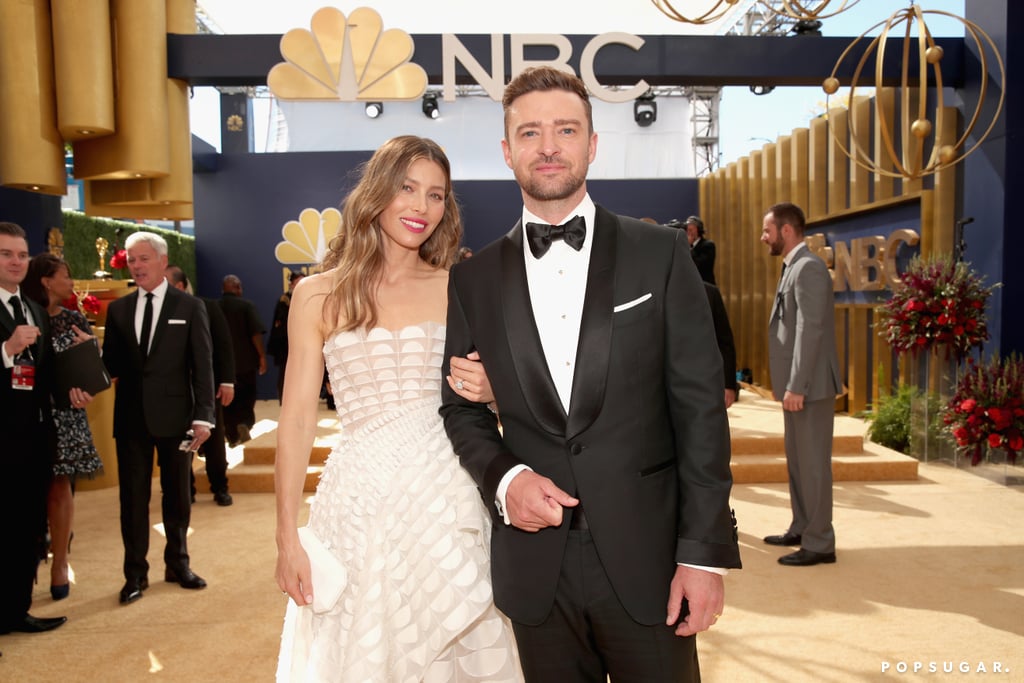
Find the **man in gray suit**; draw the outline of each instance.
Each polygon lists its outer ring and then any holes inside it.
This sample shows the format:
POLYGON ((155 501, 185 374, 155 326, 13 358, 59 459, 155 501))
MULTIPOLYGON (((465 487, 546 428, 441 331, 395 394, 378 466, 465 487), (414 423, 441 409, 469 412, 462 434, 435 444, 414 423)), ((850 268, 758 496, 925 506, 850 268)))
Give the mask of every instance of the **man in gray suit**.
POLYGON ((774 397, 783 403, 786 454, 793 521, 784 534, 765 537, 764 541, 770 545, 800 546, 799 550, 779 558, 780 565, 803 566, 835 562, 835 536, 832 524, 832 482, 831 455, 835 398, 842 390, 834 332, 834 299, 832 281, 825 263, 804 245, 805 215, 799 207, 789 202, 773 205, 764 217, 761 238, 773 256, 783 256, 783 268, 769 322, 769 367, 774 397))

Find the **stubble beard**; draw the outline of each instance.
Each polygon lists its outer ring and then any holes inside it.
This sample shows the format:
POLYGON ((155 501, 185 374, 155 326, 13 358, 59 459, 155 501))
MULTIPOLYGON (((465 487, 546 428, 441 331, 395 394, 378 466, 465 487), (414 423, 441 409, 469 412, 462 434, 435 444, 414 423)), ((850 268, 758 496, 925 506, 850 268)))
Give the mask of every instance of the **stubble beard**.
POLYGON ((516 172, 516 179, 522 190, 528 197, 538 201, 555 201, 567 199, 576 193, 585 184, 585 176, 580 176, 570 172, 561 179, 548 179, 533 177, 529 171, 523 173, 516 172))

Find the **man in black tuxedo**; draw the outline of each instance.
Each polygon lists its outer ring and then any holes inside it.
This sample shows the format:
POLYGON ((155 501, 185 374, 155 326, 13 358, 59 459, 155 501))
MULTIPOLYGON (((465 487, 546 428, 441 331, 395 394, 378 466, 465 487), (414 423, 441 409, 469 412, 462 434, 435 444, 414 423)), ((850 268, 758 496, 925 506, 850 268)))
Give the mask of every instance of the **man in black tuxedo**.
POLYGON ((496 397, 502 430, 488 407, 463 400, 453 390, 461 380, 455 363, 443 392, 442 414, 456 453, 478 485, 493 516, 491 572, 496 605, 512 619, 527 681, 680 681, 699 680, 695 634, 710 627, 724 610, 724 569, 740 566, 736 532, 730 510, 729 432, 722 391, 722 366, 706 296, 681 232, 613 214, 590 201, 584 181, 597 144, 586 87, 578 78, 550 68, 533 68, 522 72, 506 87, 504 157, 520 185, 525 206, 522 220, 504 237, 451 269, 445 358, 479 352, 496 397))
POLYGON ((250 432, 255 422, 255 404, 257 397, 257 377, 266 373, 267 365, 263 341, 265 329, 253 302, 242 297, 242 284, 237 275, 224 276, 222 287, 223 291, 219 304, 227 321, 232 338, 235 363, 235 400, 224 409, 225 431, 229 444, 233 447, 250 440, 250 432))
POLYGON ((114 428, 119 476, 122 539, 125 547, 124 571, 126 582, 119 595, 122 605, 136 601, 148 586, 149 509, 154 446, 157 452, 162 494, 162 513, 166 542, 164 554, 166 580, 190 589, 205 588, 206 582, 191 570, 186 540, 190 519, 191 455, 208 438, 215 419, 211 335, 205 307, 200 300, 170 286, 164 275, 167 264, 167 245, 161 236, 138 231, 125 240, 129 270, 139 289, 109 304, 102 353, 110 375, 117 380, 114 416, 114 428))
MULTIPOLYGON (((234 503, 228 489, 226 445, 224 429, 223 408, 232 402, 234 395, 235 367, 231 335, 227 321, 216 300, 200 297, 205 307, 209 320, 213 353, 213 375, 216 388, 215 403, 215 423, 202 447, 207 473, 215 503, 220 506, 229 506, 234 503)), ((181 291, 191 293, 187 275, 180 267, 172 265, 166 269, 165 275, 171 285, 181 291)), ((195 477, 192 473, 191 498, 195 502, 195 477)))
POLYGON ((3 474, 0 478, 0 535, 3 539, 4 557, 0 562, 0 634, 13 632, 40 632, 59 627, 66 621, 66 617, 38 618, 28 614, 46 521, 46 503, 55 452, 55 432, 53 427, 51 401, 54 389, 53 360, 48 314, 38 304, 22 295, 20 287, 30 262, 25 231, 14 223, 0 222, 0 354, 3 362, 0 377, 0 432, 3 438, 2 459, 3 474))
POLYGON ((714 270, 716 254, 716 248, 714 242, 706 238, 706 233, 703 220, 697 216, 689 216, 684 224, 691 250, 691 255, 703 281, 716 285, 714 270))

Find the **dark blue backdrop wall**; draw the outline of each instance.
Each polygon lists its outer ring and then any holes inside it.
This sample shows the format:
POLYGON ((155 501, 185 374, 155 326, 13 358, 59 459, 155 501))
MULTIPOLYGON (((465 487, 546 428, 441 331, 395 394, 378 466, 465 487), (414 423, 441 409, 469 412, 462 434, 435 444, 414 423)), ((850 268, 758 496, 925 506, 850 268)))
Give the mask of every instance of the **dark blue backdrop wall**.
MULTIPOLYGON (((322 210, 339 206, 347 191, 354 185, 358 166, 369 157, 370 152, 308 152, 277 154, 221 154, 211 159, 207 171, 195 174, 195 226, 198 282, 197 294, 219 298, 224 274, 237 274, 242 280, 245 297, 255 302, 265 325, 269 326, 275 304, 282 292, 281 266, 274 257, 274 248, 281 239, 281 228, 288 220, 296 220, 303 208, 322 210)), ((648 216, 663 222, 698 212, 698 184, 695 179, 596 180, 587 182, 593 200, 616 213, 638 217, 648 216)), ((518 187, 511 179, 504 181, 458 181, 454 184, 465 222, 465 244, 477 250, 510 230, 521 212, 521 197, 518 187)), ((272 365, 260 382, 260 398, 275 398, 274 379, 277 371, 272 365)))

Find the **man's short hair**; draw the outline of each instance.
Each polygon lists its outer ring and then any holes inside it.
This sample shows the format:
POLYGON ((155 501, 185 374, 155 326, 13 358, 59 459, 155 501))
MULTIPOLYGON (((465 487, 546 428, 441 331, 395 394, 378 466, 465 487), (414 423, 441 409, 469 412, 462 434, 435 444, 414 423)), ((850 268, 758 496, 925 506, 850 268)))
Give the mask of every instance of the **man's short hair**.
POLYGON ((785 224, 791 225, 798 235, 803 235, 806 222, 805 215, 802 209, 794 203, 788 202, 783 202, 774 205, 768 209, 768 213, 772 214, 776 225, 779 229, 785 224))
POLYGON ((696 216, 689 216, 685 222, 686 226, 691 224, 696 226, 698 234, 698 236, 703 237, 705 234, 705 230, 704 223, 700 217, 696 216))
POLYGON ((587 117, 588 133, 592 133, 594 129, 592 107, 586 87, 582 80, 573 74, 546 66, 527 68, 514 78, 505 88, 502 101, 504 113, 506 140, 508 136, 508 120, 510 107, 516 99, 531 92, 540 91, 562 90, 577 95, 583 102, 587 117))
POLYGON ((0 234, 7 235, 13 237, 18 237, 27 240, 27 235, 24 229, 20 225, 9 222, 0 222, 0 234))
POLYGON ((156 252, 160 256, 167 256, 168 252, 168 246, 164 238, 157 234, 145 231, 140 231, 130 234, 125 241, 125 248, 126 250, 141 242, 148 243, 156 252))

